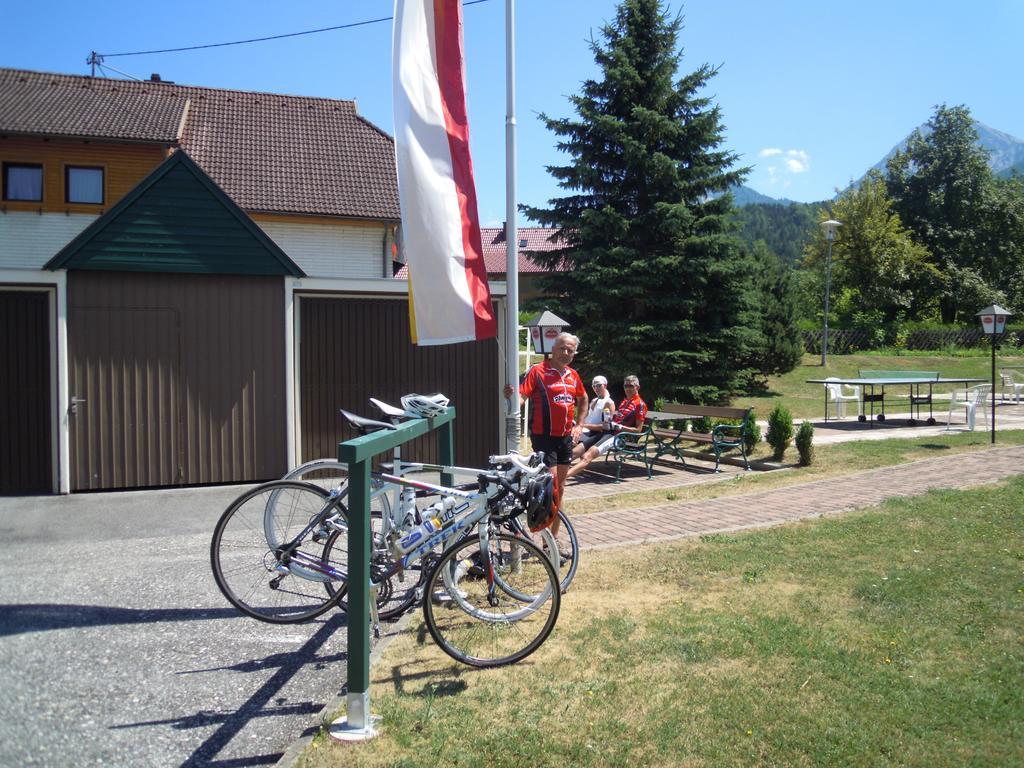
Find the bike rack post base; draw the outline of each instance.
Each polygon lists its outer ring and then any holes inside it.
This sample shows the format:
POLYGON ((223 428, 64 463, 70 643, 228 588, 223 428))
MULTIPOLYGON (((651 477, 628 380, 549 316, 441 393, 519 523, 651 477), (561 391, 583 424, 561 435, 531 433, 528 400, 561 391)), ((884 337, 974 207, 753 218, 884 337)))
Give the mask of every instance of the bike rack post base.
POLYGON ((369 691, 364 692, 348 692, 347 697, 347 715, 339 718, 332 722, 328 729, 328 736, 334 740, 342 742, 358 742, 370 740, 378 735, 377 727, 382 719, 369 713, 369 691))

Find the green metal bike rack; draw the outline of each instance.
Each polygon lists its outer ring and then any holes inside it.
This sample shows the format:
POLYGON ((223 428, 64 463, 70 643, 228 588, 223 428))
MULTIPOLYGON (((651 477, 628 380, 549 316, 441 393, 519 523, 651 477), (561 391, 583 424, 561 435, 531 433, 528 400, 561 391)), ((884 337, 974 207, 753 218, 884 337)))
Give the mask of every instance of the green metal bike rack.
MULTIPOLYGON (((415 438, 437 430, 439 464, 449 466, 454 464, 453 423, 456 409, 450 405, 444 415, 400 423, 394 430, 382 430, 338 444, 338 460, 347 464, 349 475, 348 581, 347 716, 336 721, 330 727, 330 736, 344 741, 365 740, 375 736, 374 719, 370 712, 369 687, 370 624, 369 615, 371 534, 370 515, 370 465, 373 458, 415 438)), ((451 484, 450 478, 442 477, 442 484, 451 484)))

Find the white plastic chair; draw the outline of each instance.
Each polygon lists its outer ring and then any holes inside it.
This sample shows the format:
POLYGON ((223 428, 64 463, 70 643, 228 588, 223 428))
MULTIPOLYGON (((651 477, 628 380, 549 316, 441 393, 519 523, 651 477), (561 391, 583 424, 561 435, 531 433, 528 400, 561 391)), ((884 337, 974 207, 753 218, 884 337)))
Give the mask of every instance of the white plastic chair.
POLYGON ((1024 389, 1024 383, 1016 381, 1014 374, 1007 370, 1000 371, 1001 385, 1001 400, 1006 401, 1006 391, 1009 390, 1012 392, 1014 403, 1021 404, 1021 394, 1024 389))
POLYGON ((825 381, 824 385, 827 391, 828 397, 826 401, 826 421, 828 417, 828 403, 833 402, 836 418, 845 418, 845 402, 856 402, 858 405, 858 416, 862 414, 861 389, 859 386, 841 384, 837 377, 828 377, 825 381), (843 394, 843 386, 852 391, 848 394, 843 394))
POLYGON ((968 431, 974 431, 976 413, 979 409, 985 419, 986 427, 988 423, 988 415, 986 407, 992 390, 992 384, 973 386, 965 394, 955 390, 951 395, 950 408, 946 430, 949 430, 953 411, 960 407, 964 407, 968 431))

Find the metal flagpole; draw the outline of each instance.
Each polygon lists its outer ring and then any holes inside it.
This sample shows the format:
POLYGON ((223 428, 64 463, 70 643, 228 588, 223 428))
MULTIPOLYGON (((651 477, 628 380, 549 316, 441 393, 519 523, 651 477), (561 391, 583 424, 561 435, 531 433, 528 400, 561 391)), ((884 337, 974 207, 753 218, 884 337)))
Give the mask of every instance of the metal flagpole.
POLYGON ((506 216, 505 237, 507 262, 506 271, 507 294, 506 341, 506 382, 512 384, 513 392, 509 402, 509 411, 506 416, 506 437, 508 450, 518 450, 519 444, 519 365, 518 344, 519 340, 518 319, 519 312, 518 287, 518 252, 516 182, 515 52, 515 0, 506 0, 506 216))

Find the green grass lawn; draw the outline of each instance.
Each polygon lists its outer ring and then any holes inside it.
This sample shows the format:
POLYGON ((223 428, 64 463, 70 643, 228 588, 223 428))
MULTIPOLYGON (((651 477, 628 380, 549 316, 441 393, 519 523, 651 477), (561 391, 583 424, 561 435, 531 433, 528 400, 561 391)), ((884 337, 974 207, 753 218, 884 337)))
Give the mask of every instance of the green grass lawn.
POLYGON ((299 763, 304 766, 538 766, 922 766, 1024 766, 1024 477, 1004 485, 897 500, 870 511, 762 530, 646 547, 590 552, 565 600, 555 633, 532 658, 507 669, 481 671, 454 664, 417 631, 418 617, 372 669, 372 708, 383 717, 383 734, 367 744, 338 746, 319 736, 299 763))
MULTIPOLYGON (((977 431, 915 438, 900 438, 872 441, 854 441, 816 446, 813 465, 782 472, 776 471, 741 473, 723 481, 656 490, 645 490, 643 478, 624 482, 621 493, 611 496, 578 499, 568 498, 565 503, 566 512, 572 516, 616 509, 628 510, 684 501, 695 501, 756 492, 935 457, 988 449, 992 447, 988 432, 977 431)), ((998 446, 1024 444, 1024 430, 1003 430, 998 433, 998 446)), ((762 441, 755 449, 754 458, 769 458, 772 449, 762 441)), ((794 465, 797 460, 797 450, 790 446, 783 460, 794 465)))
MULTIPOLYGON (((822 385, 805 383, 809 379, 820 379, 834 376, 843 378, 856 377, 860 369, 877 370, 907 370, 938 371, 945 377, 961 376, 991 379, 991 358, 983 349, 956 355, 937 353, 869 354, 829 355, 827 367, 822 368, 819 355, 804 354, 801 365, 787 374, 769 378, 767 395, 757 397, 743 396, 736 398, 734 405, 754 405, 758 419, 763 420, 778 402, 790 409, 794 419, 822 418, 824 411, 824 393, 822 385)), ((1024 357, 1011 357, 1000 355, 997 359, 997 377, 1000 365, 1024 365, 1024 357)))

